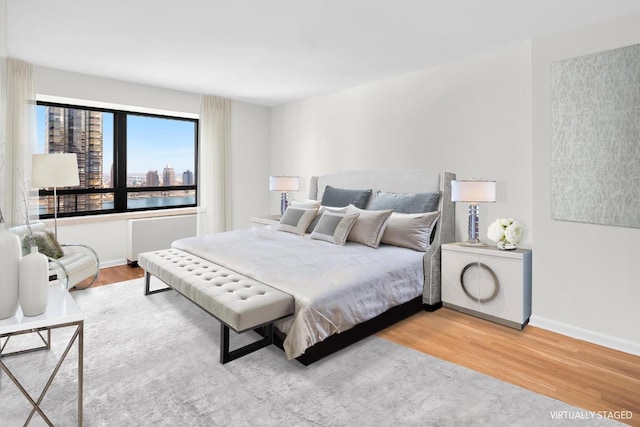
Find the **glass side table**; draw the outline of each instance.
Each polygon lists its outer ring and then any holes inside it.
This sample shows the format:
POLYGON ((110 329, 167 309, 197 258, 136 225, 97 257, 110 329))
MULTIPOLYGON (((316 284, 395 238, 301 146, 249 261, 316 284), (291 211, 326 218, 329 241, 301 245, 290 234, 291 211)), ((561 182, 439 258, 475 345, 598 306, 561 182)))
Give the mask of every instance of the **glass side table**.
POLYGON ((49 298, 46 312, 40 315, 30 317, 24 316, 20 307, 15 316, 0 321, 0 368, 12 381, 33 407, 24 425, 28 425, 36 411, 49 426, 54 425, 45 414, 40 406, 61 366, 72 347, 77 341, 78 359, 78 426, 82 426, 83 422, 83 338, 84 314, 66 289, 60 283, 49 287, 49 298), (22 355, 34 351, 50 349, 51 339, 51 330, 66 327, 75 328, 66 348, 43 389, 37 398, 32 397, 9 369, 3 360, 7 357, 22 355), (11 337, 36 332, 44 344, 42 346, 8 353, 4 351, 11 337))

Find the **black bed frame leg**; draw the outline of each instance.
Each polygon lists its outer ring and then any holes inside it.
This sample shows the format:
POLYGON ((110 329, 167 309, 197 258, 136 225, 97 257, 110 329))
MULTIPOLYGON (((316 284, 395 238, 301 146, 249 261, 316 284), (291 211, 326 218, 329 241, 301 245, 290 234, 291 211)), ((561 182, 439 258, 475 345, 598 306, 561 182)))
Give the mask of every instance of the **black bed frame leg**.
POLYGON ((433 312, 439 309, 443 306, 441 301, 435 304, 423 304, 424 308, 425 311, 429 312, 433 312))
POLYGON ((145 271, 145 288, 144 293, 145 295, 149 295, 150 293, 150 278, 151 276, 149 272, 145 271))
POLYGON ((234 350, 229 351, 229 327, 225 324, 221 322, 220 337, 221 337, 220 350, 220 363, 224 364, 260 349, 268 346, 273 343, 274 329, 273 322, 270 323, 264 326, 265 333, 264 338, 260 340, 234 350))
POLYGON ((151 275, 152 274, 147 271, 145 271, 145 282, 144 295, 149 295, 157 293, 162 292, 168 291, 172 289, 171 287, 162 288, 153 290, 150 290, 150 283, 151 275))

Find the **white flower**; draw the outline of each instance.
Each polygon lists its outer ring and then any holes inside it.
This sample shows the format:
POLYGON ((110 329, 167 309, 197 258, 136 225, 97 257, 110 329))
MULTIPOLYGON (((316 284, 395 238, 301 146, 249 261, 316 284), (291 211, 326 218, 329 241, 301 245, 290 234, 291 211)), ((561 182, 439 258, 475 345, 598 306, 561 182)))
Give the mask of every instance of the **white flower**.
POLYGON ((497 242, 503 241, 508 243, 517 244, 521 241, 524 235, 524 227, 520 222, 511 218, 499 218, 490 224, 487 231, 487 235, 490 240, 497 242))
POLYGON ((521 224, 517 221, 513 221, 511 225, 508 226, 505 230, 505 239, 510 242, 516 244, 520 242, 524 234, 524 230, 521 224))
POLYGON ((497 220, 493 222, 493 223, 489 225, 487 234, 489 239, 496 242, 501 241, 505 236, 505 231, 501 223, 500 224, 500 220, 497 220))
POLYGON ((508 219, 504 218, 502 219, 498 219, 495 221, 499 222, 500 225, 505 228, 510 225, 513 220, 514 219, 508 219))

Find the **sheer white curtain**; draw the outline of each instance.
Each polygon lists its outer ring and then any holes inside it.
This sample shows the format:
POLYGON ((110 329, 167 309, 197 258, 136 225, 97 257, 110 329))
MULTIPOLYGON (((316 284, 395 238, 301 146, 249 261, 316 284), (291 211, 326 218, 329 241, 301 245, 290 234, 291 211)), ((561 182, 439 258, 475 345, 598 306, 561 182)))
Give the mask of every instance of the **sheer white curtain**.
MULTIPOLYGON (((6 131, 0 142, 4 142, 4 168, 2 172, 4 179, 4 202, 3 211, 5 222, 10 226, 25 224, 27 217, 27 201, 31 198, 29 182, 31 174, 31 157, 36 148, 36 100, 34 86, 34 66, 26 62, 12 58, 7 58, 4 65, 3 84, 5 92, 3 101, 2 118, 6 131)), ((32 201, 30 216, 37 212, 37 206, 32 201)))
MULTIPOLYGON (((2 221, 5 221, 4 213, 7 212, 7 205, 5 201, 8 188, 6 172, 7 174, 6 161, 6 124, 6 58, 0 56, 0 217, 2 217, 2 221)), ((6 221, 9 220, 7 215, 6 221)))
POLYGON ((202 96, 199 123, 199 132, 200 136, 198 145, 199 155, 198 180, 198 204, 197 227, 198 235, 229 230, 231 222, 231 209, 230 198, 231 194, 230 171, 230 116, 231 104, 230 100, 216 96, 202 96))

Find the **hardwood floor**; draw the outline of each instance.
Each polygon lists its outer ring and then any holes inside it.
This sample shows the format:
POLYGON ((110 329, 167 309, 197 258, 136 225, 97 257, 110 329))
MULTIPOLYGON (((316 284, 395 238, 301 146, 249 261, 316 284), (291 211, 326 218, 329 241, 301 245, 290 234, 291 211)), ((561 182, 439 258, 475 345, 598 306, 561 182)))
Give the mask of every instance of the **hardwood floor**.
MULTIPOLYGON (((143 269, 138 267, 134 268, 127 266, 118 266, 101 269, 97 280, 92 286, 93 287, 101 286, 111 284, 143 277, 144 273, 143 269)), ((77 287, 81 288, 87 285, 90 281, 90 279, 79 283, 77 287)))
MULTIPOLYGON (((590 411, 608 411, 614 415, 631 416, 631 419, 619 419, 624 423, 640 427, 640 357, 617 351, 530 326, 521 331, 515 330, 445 308, 432 312, 421 312, 380 332, 378 336, 427 354, 474 370, 584 409, 590 411)), ((93 286, 98 286, 143 277, 143 269, 123 266, 101 269, 99 281, 93 286)))
POLYGON ((433 313, 425 312, 419 313, 382 331, 378 336, 444 360, 461 365, 496 378, 551 397, 590 411, 628 411, 614 414, 628 417, 619 421, 640 427, 640 357, 585 342, 531 326, 519 331, 448 309, 442 308, 433 313))

